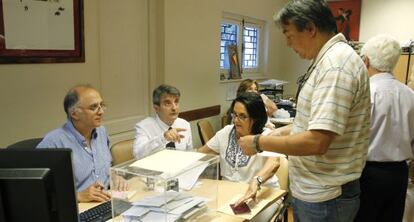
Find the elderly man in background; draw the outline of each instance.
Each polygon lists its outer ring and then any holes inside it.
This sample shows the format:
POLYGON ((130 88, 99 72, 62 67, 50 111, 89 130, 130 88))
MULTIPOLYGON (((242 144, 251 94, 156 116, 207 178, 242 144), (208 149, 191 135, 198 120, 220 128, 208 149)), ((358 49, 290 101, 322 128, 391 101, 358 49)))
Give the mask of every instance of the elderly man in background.
POLYGON ((366 42, 361 50, 361 54, 368 71, 370 77, 371 91, 371 118, 370 136, 367 162, 360 179, 361 189, 361 203, 359 211, 355 221, 402 221, 408 182, 408 171, 407 160, 412 160, 414 157, 414 91, 394 78, 392 72, 399 59, 401 52, 400 44, 397 40, 390 36, 386 35, 379 35, 372 38, 366 42))

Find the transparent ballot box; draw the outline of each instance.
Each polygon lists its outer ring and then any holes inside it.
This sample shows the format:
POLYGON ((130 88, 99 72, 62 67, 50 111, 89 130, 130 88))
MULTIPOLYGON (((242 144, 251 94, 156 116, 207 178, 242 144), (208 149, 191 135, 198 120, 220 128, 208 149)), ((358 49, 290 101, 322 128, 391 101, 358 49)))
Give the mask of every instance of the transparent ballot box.
POLYGON ((111 169, 111 189, 113 190, 121 185, 126 183, 128 187, 128 192, 112 192, 112 205, 113 221, 206 221, 201 218, 217 211, 217 182, 219 173, 218 170, 219 157, 215 155, 204 154, 195 152, 190 152, 164 149, 138 160, 132 160, 113 167, 111 169))

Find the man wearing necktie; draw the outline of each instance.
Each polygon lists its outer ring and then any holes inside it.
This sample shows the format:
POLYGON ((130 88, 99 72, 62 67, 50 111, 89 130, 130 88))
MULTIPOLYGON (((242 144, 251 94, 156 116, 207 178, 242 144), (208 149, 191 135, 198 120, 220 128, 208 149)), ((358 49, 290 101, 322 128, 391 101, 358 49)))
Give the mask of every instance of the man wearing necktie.
POLYGON ((163 84, 162 84, 153 91, 153 105, 156 115, 153 117, 148 117, 136 124, 136 135, 133 147, 133 153, 136 158, 141 158, 161 148, 165 148, 181 150, 189 150, 193 148, 191 130, 189 122, 183 119, 178 117, 179 113, 179 106, 180 94, 179 90, 175 87, 163 84))

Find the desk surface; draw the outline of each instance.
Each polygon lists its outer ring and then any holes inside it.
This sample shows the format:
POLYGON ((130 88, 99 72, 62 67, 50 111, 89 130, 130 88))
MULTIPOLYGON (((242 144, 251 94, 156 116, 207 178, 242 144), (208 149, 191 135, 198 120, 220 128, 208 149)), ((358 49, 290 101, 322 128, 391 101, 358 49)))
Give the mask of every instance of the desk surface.
MULTIPOLYGON (((228 181, 224 181, 208 180, 203 179, 201 184, 192 189, 190 192, 196 195, 207 197, 217 196, 217 206, 210 206, 212 204, 208 204, 210 209, 216 209, 220 208, 225 205, 237 196, 243 194, 247 190, 248 184, 242 183, 237 183, 228 181)), ((264 187, 259 192, 257 197, 259 201, 262 199, 267 199, 271 201, 264 207, 266 208, 286 194, 286 191, 278 189, 264 187)), ((244 221, 244 219, 236 216, 224 214, 224 213, 214 211, 206 214, 197 219, 197 221, 244 221)), ((100 203, 80 203, 78 206, 80 212, 84 211, 99 204, 100 203)), ((253 218, 260 217, 264 209, 262 209, 260 213, 253 218)), ((133 198, 134 199, 139 198, 137 193, 133 198)))

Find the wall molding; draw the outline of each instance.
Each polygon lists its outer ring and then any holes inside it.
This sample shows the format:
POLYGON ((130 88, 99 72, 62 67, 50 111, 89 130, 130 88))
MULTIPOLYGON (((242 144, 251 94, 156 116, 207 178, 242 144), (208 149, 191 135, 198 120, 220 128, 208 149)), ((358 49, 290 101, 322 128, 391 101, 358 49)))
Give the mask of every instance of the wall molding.
POLYGON ((188 121, 192 121, 209 117, 215 116, 220 114, 220 105, 214 105, 216 106, 212 106, 198 109, 182 112, 179 115, 179 117, 184 119, 188 121))

